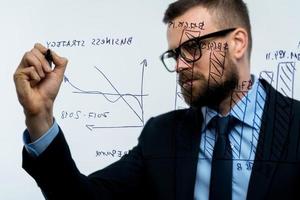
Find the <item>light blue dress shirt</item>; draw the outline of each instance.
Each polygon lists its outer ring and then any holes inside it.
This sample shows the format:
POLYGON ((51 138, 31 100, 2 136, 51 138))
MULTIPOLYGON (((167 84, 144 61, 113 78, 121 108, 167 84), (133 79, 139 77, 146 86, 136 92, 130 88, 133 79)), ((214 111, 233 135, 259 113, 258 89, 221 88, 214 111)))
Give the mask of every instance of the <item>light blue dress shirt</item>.
MULTIPOLYGON (((240 100, 233 107, 228 115, 230 115, 237 119, 238 123, 232 128, 229 134, 229 138, 233 156, 233 168, 232 191, 232 200, 245 200, 246 198, 254 158, 261 125, 261 119, 265 103, 266 93, 258 79, 252 75, 254 81, 251 90, 244 96, 241 91, 234 94, 238 96, 240 100)), ((215 129, 211 129, 207 126, 212 118, 219 114, 215 111, 203 106, 202 111, 204 118, 201 131, 202 133, 201 138, 199 155, 197 167, 197 172, 194 193, 194 200, 209 200, 209 190, 211 171, 211 163, 215 140, 215 129)))
POLYGON ((57 123, 54 119, 54 122, 51 128, 42 136, 34 142, 32 143, 29 135, 28 130, 25 130, 23 136, 23 141, 25 145, 25 148, 29 154, 36 157, 40 155, 50 144, 52 142, 59 132, 59 128, 57 123))
MULTIPOLYGON (((235 93, 242 98, 231 110, 229 114, 239 120, 239 122, 232 130, 229 136, 233 154, 233 160, 232 200, 242 200, 246 199, 247 192, 256 148, 261 124, 261 119, 265 102, 266 94, 261 84, 256 77, 253 76, 254 82, 251 90, 243 97, 241 93, 235 93)), ((197 168, 197 172, 194 193, 194 200, 208 200, 209 196, 209 189, 211 169, 211 161, 215 140, 215 130, 208 129, 207 126, 212 118, 218 114, 217 112, 204 106, 202 112, 204 119, 201 131, 202 131, 199 156, 197 168)), ((59 132, 58 125, 55 120, 53 126, 41 138, 30 144, 30 138, 27 130, 23 133, 23 138, 26 150, 33 156, 39 156, 49 145, 52 142, 59 132)))

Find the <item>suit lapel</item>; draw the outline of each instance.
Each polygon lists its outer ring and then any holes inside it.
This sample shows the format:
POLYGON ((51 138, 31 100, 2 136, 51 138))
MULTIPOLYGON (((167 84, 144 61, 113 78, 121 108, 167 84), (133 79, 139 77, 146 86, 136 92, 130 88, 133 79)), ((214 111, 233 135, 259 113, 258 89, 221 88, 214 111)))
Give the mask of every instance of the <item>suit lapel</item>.
POLYGON ((247 197, 248 200, 257 199, 265 199, 270 186, 271 182, 279 161, 284 160, 283 153, 285 149, 288 136, 290 132, 290 125, 292 117, 292 107, 293 101, 283 96, 274 89, 266 82, 262 81, 264 87, 267 94, 261 125, 261 129, 257 146, 256 151, 252 172, 250 179, 247 197))
POLYGON ((186 113, 182 120, 178 124, 177 128, 176 141, 175 140, 176 146, 176 192, 175 190, 176 195, 176 199, 182 199, 186 200, 190 199, 192 200, 194 196, 194 189, 196 173, 198 157, 200 140, 200 129, 202 122, 202 116, 201 111, 193 108, 190 108, 186 113))

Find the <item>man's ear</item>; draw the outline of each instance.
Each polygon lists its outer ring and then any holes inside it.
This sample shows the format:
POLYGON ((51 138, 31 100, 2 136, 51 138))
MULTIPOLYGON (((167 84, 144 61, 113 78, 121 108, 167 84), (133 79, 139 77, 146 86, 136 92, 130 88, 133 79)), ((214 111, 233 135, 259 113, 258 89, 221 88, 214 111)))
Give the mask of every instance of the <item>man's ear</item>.
POLYGON ((247 31, 243 28, 237 28, 232 34, 231 46, 232 56, 237 60, 239 60, 245 56, 247 56, 247 52, 248 48, 249 40, 247 31))

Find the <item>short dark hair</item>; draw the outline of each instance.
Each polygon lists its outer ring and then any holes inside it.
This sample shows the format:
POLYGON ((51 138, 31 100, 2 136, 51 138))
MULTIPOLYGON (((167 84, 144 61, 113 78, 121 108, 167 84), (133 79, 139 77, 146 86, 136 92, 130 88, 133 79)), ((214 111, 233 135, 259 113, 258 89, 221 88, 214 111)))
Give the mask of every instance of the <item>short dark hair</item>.
POLYGON ((213 21, 214 20, 217 27, 224 29, 226 28, 241 27, 245 28, 248 34, 249 41, 248 50, 249 59, 250 58, 252 46, 252 40, 251 27, 247 5, 241 0, 178 0, 175 2, 170 4, 165 13, 163 20, 164 23, 169 23, 177 17, 182 15, 188 10, 196 6, 200 6, 206 8, 213 17, 213 21))

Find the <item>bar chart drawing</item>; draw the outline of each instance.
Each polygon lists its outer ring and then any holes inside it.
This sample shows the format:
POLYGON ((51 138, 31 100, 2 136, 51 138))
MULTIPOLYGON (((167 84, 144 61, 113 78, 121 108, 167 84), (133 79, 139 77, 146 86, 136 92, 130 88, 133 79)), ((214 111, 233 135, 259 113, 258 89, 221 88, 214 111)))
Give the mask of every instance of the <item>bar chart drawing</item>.
MULTIPOLYGON (((237 117, 239 121, 243 122, 245 121, 246 111, 248 104, 250 100, 247 97, 246 91, 239 90, 235 90, 237 91, 232 92, 231 103, 231 107, 230 114, 237 117)), ((242 123, 238 126, 232 125, 231 132, 229 136, 231 142, 232 150, 232 154, 234 159, 239 159, 241 154, 242 138, 243 138, 244 128, 244 123, 242 123)))
MULTIPOLYGON (((252 129, 252 134, 251 145, 248 160, 254 160, 254 156, 256 155, 256 147, 258 142, 261 124, 262 122, 262 117, 264 106, 269 106, 267 105, 262 105, 261 102, 264 102, 266 99, 265 95, 263 95, 263 91, 265 91, 267 94, 268 96, 268 91, 265 90, 261 84, 258 84, 257 89, 257 91, 255 99, 255 109, 254 114, 253 125, 254 129, 252 129)), ((273 84, 274 78, 274 72, 272 71, 262 71, 259 76, 259 79, 263 79, 269 83, 271 85, 273 84)))
MULTIPOLYGON (((175 102, 174 104, 175 110, 188 108, 188 106, 185 101, 184 99, 183 92, 182 93, 183 88, 180 88, 179 83, 179 79, 177 75, 177 82, 175 90, 175 102)), ((200 36, 201 35, 201 31, 191 30, 187 29, 185 29, 182 31, 182 35, 181 35, 179 44, 182 44, 185 39, 189 40, 200 36)), ((188 69, 192 74, 194 65, 193 63, 189 63, 185 62, 182 58, 178 58, 181 59, 185 64, 185 65, 189 66, 189 69, 188 69)), ((188 91, 189 94, 192 91, 188 91)))
POLYGON ((277 91, 281 92, 284 96, 276 94, 276 99, 275 111, 274 122, 274 129, 280 134, 274 134, 271 152, 270 159, 276 159, 276 160, 280 159, 282 148, 284 148, 284 142, 287 142, 283 138, 290 132, 290 128, 289 123, 290 125, 291 117, 293 100, 292 99, 294 95, 294 90, 295 72, 296 70, 294 62, 282 62, 278 64, 277 77, 277 82, 276 87, 277 91), (291 97, 288 99, 283 97, 291 97))
MULTIPOLYGON (((253 127, 251 135, 250 148, 247 159, 241 158, 242 140, 244 132, 244 125, 237 126, 233 127, 230 137, 231 145, 232 147, 233 159, 237 161, 247 161, 252 163, 256 155, 256 159, 265 160, 280 159, 280 153, 285 145, 282 143, 286 141, 282 138, 290 131, 288 126, 291 119, 292 107, 294 94, 296 65, 296 62, 279 62, 276 69, 276 72, 270 71, 262 71, 259 75, 259 79, 263 79, 271 85, 282 94, 277 94, 275 98, 275 106, 271 108, 270 105, 266 104, 262 105, 261 101, 265 103, 266 97, 270 95, 270 90, 267 90, 261 83, 257 84, 257 92, 255 96, 253 127), (267 116, 274 120, 274 126, 272 130, 280 134, 273 134, 271 148, 269 157, 267 158, 262 153, 262 148, 257 152, 256 150, 261 130, 262 123, 268 123, 262 119, 265 110, 267 113, 269 109, 275 109, 274 116, 267 116), (286 99, 285 97, 290 97, 290 99, 286 99)), ((243 116, 238 119, 242 122, 245 118, 247 105, 250 101, 244 91, 234 91, 232 94, 232 99, 236 99, 240 102, 237 107, 237 101, 232 102, 235 106, 231 108, 231 114, 238 116, 243 116)), ((207 135, 204 131, 204 149, 206 157, 200 159, 210 159, 212 156, 214 145, 215 137, 211 135, 207 135)), ((222 75, 220 70, 218 74, 214 73, 209 75, 215 77, 211 80, 216 81, 222 75)), ((204 121, 208 118, 212 118, 208 112, 204 116, 204 121)), ((216 69, 216 65, 214 65, 214 69, 216 69)))
MULTIPOLYGON (((225 59, 226 55, 226 51, 216 51, 212 50, 210 53, 209 68, 208 87, 210 87, 213 85, 220 85, 220 82, 222 77, 224 73, 225 59)), ((208 135, 206 131, 202 134, 204 134, 204 153, 208 158, 212 158, 213 151, 214 145, 215 137, 208 135)), ((208 117, 209 119, 213 117, 208 115, 210 115, 210 113, 206 111, 205 115, 204 116, 204 121, 206 121, 208 117)))

